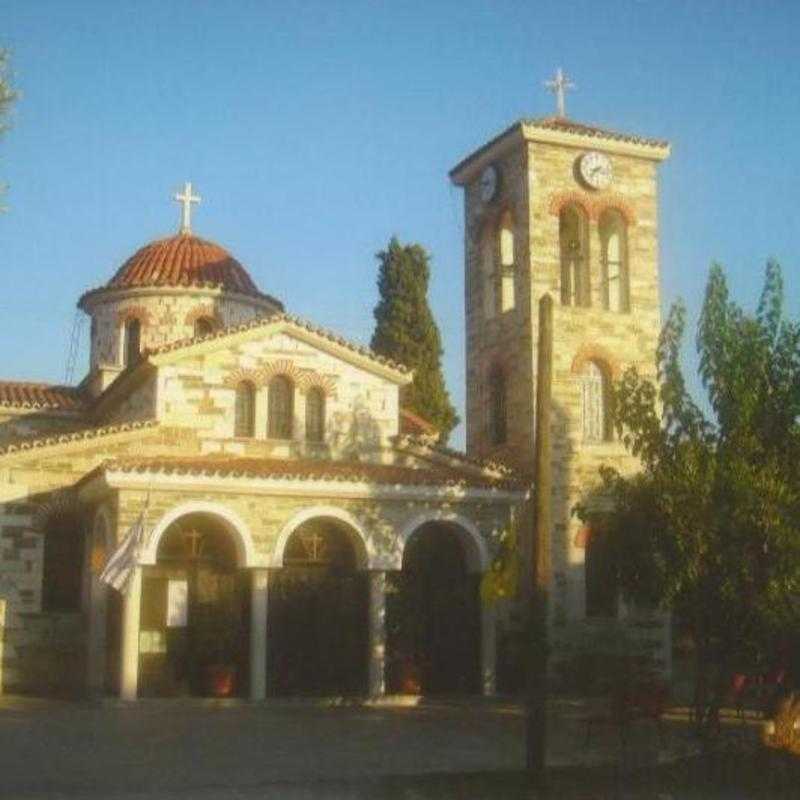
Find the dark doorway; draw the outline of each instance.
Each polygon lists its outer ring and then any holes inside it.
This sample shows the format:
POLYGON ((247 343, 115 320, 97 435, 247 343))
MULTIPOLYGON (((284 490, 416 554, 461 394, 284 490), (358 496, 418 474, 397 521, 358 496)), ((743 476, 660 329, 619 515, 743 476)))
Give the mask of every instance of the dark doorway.
POLYGON ((139 689, 141 696, 222 695, 243 694, 247 683, 249 628, 249 588, 247 572, 238 568, 235 545, 230 536, 213 518, 195 514, 181 518, 166 531, 159 545, 156 565, 143 569, 140 632, 140 656, 139 689))
POLYGON ((333 695, 362 693, 366 688, 367 619, 367 586, 365 573, 357 570, 356 553, 347 532, 335 521, 316 518, 305 523, 293 533, 286 545, 283 568, 270 573, 268 608, 268 691, 274 695, 333 695))
POLYGON ((387 593, 387 689, 395 693, 472 693, 480 690, 480 622, 479 575, 469 573, 461 542, 452 526, 430 522, 413 534, 406 547, 402 572, 389 574, 387 593))

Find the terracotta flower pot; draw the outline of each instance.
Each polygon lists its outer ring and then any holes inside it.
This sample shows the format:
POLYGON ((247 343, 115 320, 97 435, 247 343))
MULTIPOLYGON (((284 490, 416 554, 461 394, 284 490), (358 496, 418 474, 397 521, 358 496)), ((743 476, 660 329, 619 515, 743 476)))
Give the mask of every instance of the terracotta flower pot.
POLYGON ((232 665, 218 664, 216 665, 211 665, 206 668, 206 687, 208 694, 214 697, 228 697, 234 694, 236 683, 236 667, 232 665))
POLYGON ((403 660, 400 665, 400 670, 399 678, 400 690, 402 694, 418 695, 422 693, 421 677, 419 668, 412 660, 403 660))

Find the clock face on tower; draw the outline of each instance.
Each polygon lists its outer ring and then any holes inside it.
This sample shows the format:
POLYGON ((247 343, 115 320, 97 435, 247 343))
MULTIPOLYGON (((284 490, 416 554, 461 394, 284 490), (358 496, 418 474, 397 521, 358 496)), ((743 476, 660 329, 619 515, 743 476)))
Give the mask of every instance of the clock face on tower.
POLYGON ((612 166, 610 159, 607 155, 596 151, 589 151, 581 156, 578 164, 578 168, 581 179, 590 187, 596 189, 605 189, 610 185, 613 177, 612 166))
POLYGON ((485 168, 480 177, 479 186, 481 200, 484 202, 489 202, 496 196, 499 182, 499 174, 497 168, 492 164, 485 168))

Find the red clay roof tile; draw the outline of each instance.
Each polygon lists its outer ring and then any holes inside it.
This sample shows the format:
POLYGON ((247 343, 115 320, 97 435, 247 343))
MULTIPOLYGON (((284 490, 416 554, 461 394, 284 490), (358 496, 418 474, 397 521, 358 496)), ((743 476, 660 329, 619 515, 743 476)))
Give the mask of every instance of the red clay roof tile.
POLYGON ((219 287, 228 291, 272 301, 276 306, 281 307, 280 302, 261 292, 243 266, 222 247, 214 243, 189 234, 178 234, 171 237, 154 241, 141 248, 123 264, 105 286, 85 293, 79 302, 79 307, 86 297, 104 289, 120 289, 150 287, 219 287))
POLYGON ((383 485, 416 486, 421 485, 513 490, 520 490, 519 484, 512 479, 478 475, 445 466, 431 465, 423 468, 375 463, 313 459, 279 459, 224 456, 218 457, 156 458, 124 458, 106 462, 104 467, 109 470, 166 474, 204 475, 222 477, 263 478, 290 480, 361 482, 383 485))
POLYGON ((0 381, 0 406, 9 407, 17 407, 37 409, 84 410, 84 401, 76 388, 72 387, 33 382, 15 381, 0 381))

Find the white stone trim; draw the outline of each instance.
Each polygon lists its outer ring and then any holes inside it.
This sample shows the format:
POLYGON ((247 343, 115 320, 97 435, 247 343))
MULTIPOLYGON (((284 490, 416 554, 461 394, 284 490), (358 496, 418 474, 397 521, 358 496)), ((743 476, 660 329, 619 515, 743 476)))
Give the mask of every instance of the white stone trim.
POLYGON ((407 543, 416 531, 425 524, 432 522, 442 522, 451 523, 454 527, 464 550, 468 571, 474 573, 484 573, 489 567, 490 562, 488 551, 484 539, 476 525, 465 517, 452 512, 430 510, 417 515, 406 522, 398 536, 397 543, 399 560, 401 565, 407 543))
POLYGON ((194 491, 208 488, 276 496, 303 496, 366 499, 452 500, 481 502, 496 501, 519 503, 528 498, 528 492, 524 490, 495 489, 445 485, 433 486, 377 484, 369 482, 329 480, 265 478, 247 478, 213 475, 164 474, 157 472, 131 472, 117 471, 112 468, 105 473, 108 486, 112 488, 135 487, 152 487, 155 481, 160 490, 194 491))
POLYGON ((341 508, 333 506, 314 506, 302 510, 294 515, 282 528, 277 540, 271 559, 271 567, 276 568, 284 567, 284 552, 289 539, 293 532, 301 525, 309 520, 317 518, 332 518, 344 523, 357 537, 351 536, 356 541, 357 565, 358 569, 370 569, 375 568, 376 556, 374 548, 370 539, 361 523, 349 512, 341 508))
POLYGON ((223 522, 227 531, 232 535, 236 545, 239 567, 262 567, 267 566, 256 552, 248 526, 237 514, 222 504, 205 501, 189 501, 173 508, 162 516, 147 538, 147 542, 139 558, 139 563, 143 565, 152 565, 156 564, 158 546, 163 535, 172 523, 184 516, 195 513, 200 513, 212 516, 223 522))

